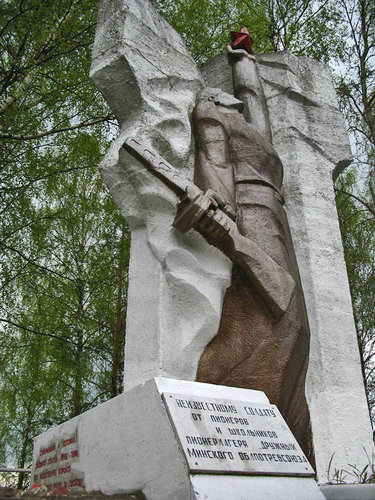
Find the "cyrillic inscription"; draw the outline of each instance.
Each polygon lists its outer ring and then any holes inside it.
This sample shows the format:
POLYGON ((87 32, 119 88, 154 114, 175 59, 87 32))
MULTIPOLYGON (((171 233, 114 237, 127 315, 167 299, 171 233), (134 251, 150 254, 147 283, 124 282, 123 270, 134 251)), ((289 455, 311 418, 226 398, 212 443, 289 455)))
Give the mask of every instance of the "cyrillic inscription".
POLYGON ((312 476, 314 472, 301 449, 275 405, 269 405, 239 401, 231 401, 213 398, 198 397, 164 392, 163 397, 170 417, 191 471, 198 472, 283 475, 312 476))
POLYGON ((51 488, 62 486, 70 488, 75 487, 84 487, 84 481, 83 474, 75 470, 71 465, 79 460, 78 434, 77 430, 68 436, 65 436, 58 441, 50 444, 45 447, 40 449, 39 455, 35 464, 35 470, 33 480, 34 483, 41 483, 51 488))

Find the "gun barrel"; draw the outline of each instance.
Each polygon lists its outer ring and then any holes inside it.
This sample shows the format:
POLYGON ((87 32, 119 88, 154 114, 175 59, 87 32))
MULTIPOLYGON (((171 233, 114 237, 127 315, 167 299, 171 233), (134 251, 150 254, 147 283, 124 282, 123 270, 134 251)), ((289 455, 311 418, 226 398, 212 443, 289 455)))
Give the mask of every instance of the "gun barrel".
POLYGON ((146 146, 141 145, 135 138, 129 138, 124 141, 123 148, 135 158, 154 175, 157 177, 171 189, 180 197, 186 194, 187 188, 196 191, 196 195, 201 194, 201 190, 191 182, 186 179, 170 164, 163 158, 146 146))

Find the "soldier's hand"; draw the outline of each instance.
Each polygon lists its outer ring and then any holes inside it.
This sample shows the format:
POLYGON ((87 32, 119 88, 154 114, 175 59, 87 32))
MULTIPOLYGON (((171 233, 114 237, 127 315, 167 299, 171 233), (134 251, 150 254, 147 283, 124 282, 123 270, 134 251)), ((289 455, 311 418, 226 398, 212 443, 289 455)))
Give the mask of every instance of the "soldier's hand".
POLYGON ((230 228, 227 217, 225 217, 223 213, 219 211, 209 210, 198 222, 195 227, 198 231, 212 243, 218 243, 227 235, 230 230, 230 228))
POLYGON ((209 189, 205 192, 205 196, 211 198, 224 213, 226 213, 234 222, 236 219, 236 215, 232 208, 231 207, 219 194, 214 191, 210 189, 209 189))
POLYGON ((248 53, 246 50, 242 49, 233 49, 230 44, 226 47, 226 48, 228 59, 231 64, 236 62, 244 58, 244 57, 249 58, 253 60, 255 60, 255 59, 254 55, 248 53))

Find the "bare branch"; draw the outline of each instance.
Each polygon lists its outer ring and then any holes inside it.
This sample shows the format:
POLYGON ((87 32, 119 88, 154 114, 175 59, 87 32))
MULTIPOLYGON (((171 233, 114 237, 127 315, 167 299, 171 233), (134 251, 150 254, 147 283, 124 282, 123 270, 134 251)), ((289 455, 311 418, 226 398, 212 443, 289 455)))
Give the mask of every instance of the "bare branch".
POLYGON ((48 131, 36 134, 26 135, 0 134, 0 139, 7 139, 21 141, 33 140, 45 137, 50 135, 82 128, 91 126, 100 123, 107 122, 114 118, 114 114, 110 114, 104 117, 95 119, 91 121, 85 121, 78 124, 67 127, 63 127, 58 129, 52 129, 48 131))
POLYGON ((10 325, 20 329, 27 332, 55 339, 69 344, 76 345, 76 343, 67 338, 62 337, 51 333, 42 332, 38 330, 31 328, 25 326, 5 318, 0 318, 0 322, 2 322, 10 325))

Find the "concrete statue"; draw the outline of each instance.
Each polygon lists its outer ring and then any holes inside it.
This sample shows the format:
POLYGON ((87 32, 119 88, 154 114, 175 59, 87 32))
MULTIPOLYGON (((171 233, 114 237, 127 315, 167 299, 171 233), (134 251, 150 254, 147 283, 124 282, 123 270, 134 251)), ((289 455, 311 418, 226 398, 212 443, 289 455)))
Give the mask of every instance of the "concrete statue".
POLYGON ((222 93, 215 96, 209 88, 200 93, 194 115, 194 120, 197 139, 196 183, 204 189, 210 187, 230 202, 237 215, 236 223, 241 233, 256 244, 286 272, 285 281, 292 282, 291 292, 287 297, 285 309, 277 311, 270 306, 268 296, 259 292, 255 284, 245 276, 241 268, 235 264, 233 269, 232 282, 225 295, 221 322, 218 334, 206 348, 200 360, 196 380, 233 386, 250 387, 264 391, 271 400, 275 402, 308 456, 313 459, 309 415, 304 390, 309 348, 309 328, 301 284, 287 217, 283 207, 282 183, 283 169, 279 156, 271 144, 271 132, 264 95, 257 73, 255 57, 242 49, 232 50, 229 46, 228 53, 233 69, 233 78, 235 93, 239 100, 231 103, 229 95, 222 93))
POLYGON ((332 468, 345 468, 349 462, 360 467, 368 462, 363 450, 371 441, 371 428, 366 405, 350 297, 335 206, 332 180, 350 161, 350 149, 343 119, 339 112, 328 68, 320 63, 283 52, 263 55, 252 54, 252 40, 245 30, 231 33, 232 46, 198 69, 177 33, 155 12, 148 0, 101 0, 91 71, 92 79, 107 100, 120 123, 120 133, 103 160, 100 172, 132 231, 125 365, 125 388, 126 392, 155 376, 200 381, 265 391, 271 403, 276 403, 311 461, 314 455, 318 479, 324 482, 332 455, 332 468), (355 429, 348 437, 348 428, 355 429))
POLYGON ((333 498, 324 485, 324 496, 314 477, 314 466, 318 482, 325 484, 351 464, 363 471, 373 451, 372 432, 365 394, 332 181, 350 162, 350 149, 344 120, 339 111, 329 69, 317 61, 283 52, 259 55, 252 52, 252 40, 246 29, 231 33, 231 46, 198 68, 180 37, 154 9, 148 0, 100 0, 91 75, 119 121, 120 131, 100 165, 101 173, 131 232, 124 385, 124 393, 36 437, 31 481, 43 483, 50 489, 62 486, 107 494, 130 493, 154 500, 177 498, 225 500, 236 494, 243 499, 318 500, 333 498))
MULTIPOLYGON (((309 345, 309 328, 298 269, 286 214, 283 208, 282 184, 283 168, 278 155, 271 145, 271 132, 265 100, 251 49, 250 37, 245 27, 241 33, 241 42, 248 50, 227 48, 233 68, 235 92, 241 100, 218 89, 206 88, 200 92, 193 114, 196 145, 195 183, 208 194, 198 191, 193 183, 179 182, 175 191, 183 197, 173 226, 184 232, 194 227, 210 243, 222 250, 234 263, 232 282, 225 295, 219 332, 204 350, 197 371, 197 381, 262 390, 277 405, 311 462, 313 457, 309 414, 304 391, 309 345)), ((175 189, 179 175, 162 159, 132 140, 125 141, 125 149, 149 167, 154 164, 154 173, 175 189)))

